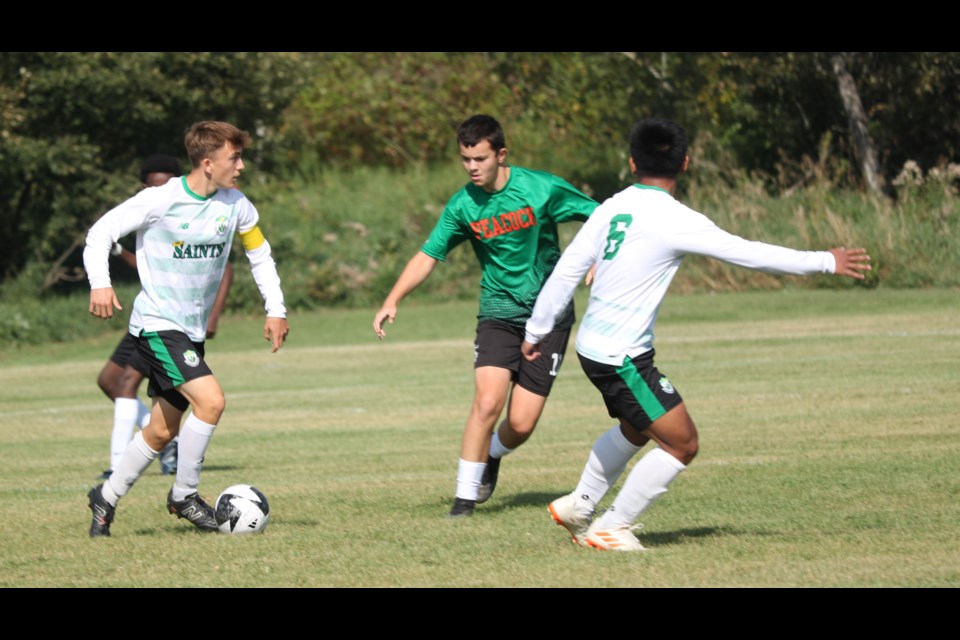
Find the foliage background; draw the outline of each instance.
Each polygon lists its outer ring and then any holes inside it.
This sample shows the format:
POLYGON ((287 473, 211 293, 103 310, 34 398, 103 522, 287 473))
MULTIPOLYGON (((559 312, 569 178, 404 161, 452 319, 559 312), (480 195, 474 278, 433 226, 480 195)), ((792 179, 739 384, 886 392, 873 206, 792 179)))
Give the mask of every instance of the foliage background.
MULTIPOLYGON (((851 53, 847 57, 878 153, 883 193, 866 191, 828 52, 466 52, 8 52, 0 56, 0 260, 0 341, 15 344, 73 337, 96 328, 71 326, 86 306, 81 254, 85 231, 103 213, 138 189, 137 166, 147 154, 159 151, 183 157, 182 132, 197 119, 226 119, 249 131, 254 138, 242 187, 260 208, 292 309, 378 305, 406 260, 418 249, 449 196, 465 182, 456 157, 455 126, 476 111, 492 113, 504 124, 513 163, 556 172, 601 201, 630 182, 626 169, 626 133, 632 121, 645 116, 669 117, 685 125, 691 141, 692 171, 681 183, 679 197, 732 232, 759 240, 810 249, 853 243, 869 248, 877 268, 866 286, 957 286, 957 152, 960 140, 960 52, 851 53)), ((834 286, 825 279, 790 280, 691 259, 674 285, 681 291, 834 286)), ((422 297, 467 298, 476 296, 476 266, 468 250, 460 250, 422 289, 422 297)), ((232 311, 256 313, 262 305, 251 278, 239 275, 229 302, 232 311)), ((136 288, 135 274, 120 268, 114 271, 118 286, 136 288)))

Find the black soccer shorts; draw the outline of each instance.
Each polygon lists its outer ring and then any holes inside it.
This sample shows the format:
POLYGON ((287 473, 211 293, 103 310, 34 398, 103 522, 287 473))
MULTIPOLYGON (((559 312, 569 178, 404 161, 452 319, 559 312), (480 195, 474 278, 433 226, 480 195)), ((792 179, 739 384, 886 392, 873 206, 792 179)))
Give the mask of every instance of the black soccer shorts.
POLYGON ((513 372, 512 378, 515 383, 533 393, 544 397, 548 396, 562 364, 570 335, 570 328, 555 331, 547 335, 541 342, 541 356, 531 363, 523 357, 520 347, 525 336, 525 328, 494 320, 486 320, 478 323, 474 348, 474 367, 493 366, 508 369, 513 372))

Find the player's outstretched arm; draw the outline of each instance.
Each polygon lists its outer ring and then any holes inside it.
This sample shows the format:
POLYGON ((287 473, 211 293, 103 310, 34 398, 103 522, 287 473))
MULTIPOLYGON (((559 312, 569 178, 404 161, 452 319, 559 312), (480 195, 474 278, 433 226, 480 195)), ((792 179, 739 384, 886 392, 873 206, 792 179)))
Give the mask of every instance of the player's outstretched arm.
POLYGON ((286 318, 267 317, 264 328, 264 336, 267 341, 272 343, 272 352, 276 352, 284 343, 289 332, 288 322, 286 318))
POLYGON ((870 262, 870 257, 864 248, 847 249, 843 247, 838 247, 828 250, 834 257, 836 264, 834 273, 838 276, 846 276, 861 280, 865 278, 864 272, 872 269, 870 262))
POLYGON ((401 300, 429 277, 438 261, 419 250, 407 264, 390 292, 386 298, 381 308, 375 315, 373 322, 373 329, 378 338, 382 340, 386 334, 383 327, 386 322, 393 323, 401 300))
POLYGON ((122 310, 121 306, 112 287, 99 288, 91 289, 89 309, 90 314, 103 319, 113 318, 113 309, 122 310))

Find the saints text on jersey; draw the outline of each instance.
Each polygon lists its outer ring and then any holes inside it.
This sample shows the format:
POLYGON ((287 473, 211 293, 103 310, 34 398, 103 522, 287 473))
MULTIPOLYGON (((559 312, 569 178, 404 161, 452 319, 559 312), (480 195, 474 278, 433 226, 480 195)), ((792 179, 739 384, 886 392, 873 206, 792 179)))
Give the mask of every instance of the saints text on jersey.
POLYGON ((223 254, 225 243, 213 244, 205 244, 193 245, 180 241, 173 243, 173 258, 178 259, 191 259, 216 258, 223 254))

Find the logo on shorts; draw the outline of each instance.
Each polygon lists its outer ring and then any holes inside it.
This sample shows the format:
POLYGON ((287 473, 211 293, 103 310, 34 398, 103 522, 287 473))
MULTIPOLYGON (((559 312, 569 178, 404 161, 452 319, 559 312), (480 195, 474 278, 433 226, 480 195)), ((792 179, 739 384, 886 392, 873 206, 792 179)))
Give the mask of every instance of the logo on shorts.
POLYGON ((676 391, 673 386, 666 377, 661 377, 659 383, 664 392, 672 394, 676 391))
POLYGON ((219 216, 216 220, 216 232, 218 235, 222 235, 226 233, 227 229, 227 218, 224 216, 219 216))
POLYGON ((185 364, 191 367, 196 367, 200 363, 200 359, 196 352, 192 350, 188 350, 183 353, 183 357, 185 364))

